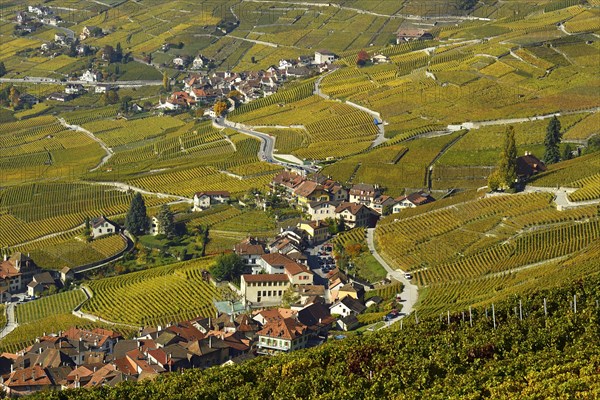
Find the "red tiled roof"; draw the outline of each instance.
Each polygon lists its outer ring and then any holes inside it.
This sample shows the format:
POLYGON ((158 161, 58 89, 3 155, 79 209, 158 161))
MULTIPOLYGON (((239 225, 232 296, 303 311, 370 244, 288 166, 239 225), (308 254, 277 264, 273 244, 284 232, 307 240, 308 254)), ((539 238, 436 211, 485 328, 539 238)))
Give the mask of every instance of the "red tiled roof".
POLYGON ((343 202, 337 207, 335 211, 336 213, 340 213, 346 210, 348 210, 352 215, 356 215, 364 208, 368 208, 361 204, 347 202, 343 202))
POLYGON ((258 331, 258 335, 271 337, 276 338, 288 339, 292 340, 300 336, 305 333, 306 327, 298 323, 292 318, 284 318, 286 319, 274 320, 266 323, 262 330, 258 331))
POLYGON ((243 274, 242 279, 247 282, 285 282, 289 281, 287 275, 283 274, 243 274))
POLYGON ((305 273, 312 273, 307 267, 301 264, 294 262, 295 263, 290 263, 285 265, 284 268, 287 273, 293 276, 304 272, 305 273))
POLYGON ((35 366, 18 370, 11 373, 9 377, 3 384, 8 387, 33 386, 39 386, 52 385, 52 383, 44 368, 37 365, 35 366))
POLYGON ((261 258, 268 264, 272 266, 276 266, 280 265, 283 266, 294 261, 290 259, 290 258, 282 254, 278 253, 270 253, 268 254, 264 254, 261 258))

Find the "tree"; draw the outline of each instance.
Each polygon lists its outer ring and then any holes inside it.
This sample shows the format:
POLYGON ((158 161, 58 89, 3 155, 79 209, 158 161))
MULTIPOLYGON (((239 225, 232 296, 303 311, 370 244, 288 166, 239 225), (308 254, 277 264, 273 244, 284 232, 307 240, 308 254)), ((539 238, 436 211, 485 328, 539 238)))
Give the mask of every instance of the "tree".
POLYGON ((369 58, 368 53, 364 50, 360 50, 362 51, 359 51, 357 59, 357 65, 361 66, 365 65, 367 61, 369 58))
POLYGON ((89 217, 86 217, 85 220, 85 226, 83 234, 84 239, 87 241, 91 241, 91 235, 92 231, 91 230, 90 221, 89 217))
POLYGON ((496 171, 493 172, 488 179, 488 187, 492 190, 505 190, 513 187, 515 183, 517 166, 516 167, 517 152, 514 134, 514 128, 510 125, 507 129, 503 148, 500 157, 496 171))
POLYGON ((118 42, 115 49, 114 56, 114 61, 117 62, 121 62, 123 59, 123 51, 120 42, 118 42))
POLYGON ((345 231, 346 228, 345 221, 343 217, 344 216, 340 216, 339 220, 337 220, 337 233, 345 231))
POLYGON ((573 158, 572 152, 572 148, 570 144, 566 144, 566 145, 563 150, 561 158, 563 160, 569 160, 573 158))
POLYGON ((545 164, 552 164, 560 161, 560 152, 559 147, 561 140, 562 136, 561 131, 561 126, 560 122, 555 115, 550 121, 547 128, 546 136, 544 140, 545 150, 543 160, 545 164))
POLYGON ((13 86, 10 88, 9 97, 10 103, 12 108, 15 109, 19 108, 20 102, 20 93, 18 89, 13 86))
POLYGON ((110 63, 114 61, 115 57, 115 51, 113 47, 109 45, 105 45, 102 51, 102 58, 110 63))
POLYGON ((237 280, 243 271, 244 265, 242 258, 238 255, 234 253, 230 253, 228 254, 223 254, 217 257, 214 265, 211 266, 209 270, 213 278, 218 282, 226 280, 232 281, 233 280, 237 280))
POLYGON ((296 291, 294 291, 294 288, 290 286, 283 294, 282 299, 282 307, 286 308, 290 308, 292 305, 297 303, 300 299, 300 297, 296 291))
POLYGON ((163 204, 160 209, 157 215, 158 223, 159 221, 160 233, 161 233, 167 236, 167 238, 172 238, 175 233, 174 215, 173 213, 167 204, 163 204))
POLYGON ((163 84, 163 88, 167 91, 171 90, 170 89, 170 81, 168 77, 166 70, 164 73, 163 71, 163 81, 162 79, 163 84))
POLYGON ((125 227, 128 231, 135 235, 144 234, 149 228, 149 221, 145 204, 145 202, 141 194, 142 193, 137 192, 134 196, 130 204, 129 210, 126 216, 125 227))
POLYGON ((4 62, 0 62, 0 77, 4 76, 7 72, 4 62))
POLYGON ((393 212, 393 206, 391 205, 385 205, 382 211, 382 215, 385 216, 391 215, 393 212))
POLYGON ((223 101, 219 101, 215 103, 214 107, 214 111, 217 116, 221 116, 227 109, 227 103, 223 101))

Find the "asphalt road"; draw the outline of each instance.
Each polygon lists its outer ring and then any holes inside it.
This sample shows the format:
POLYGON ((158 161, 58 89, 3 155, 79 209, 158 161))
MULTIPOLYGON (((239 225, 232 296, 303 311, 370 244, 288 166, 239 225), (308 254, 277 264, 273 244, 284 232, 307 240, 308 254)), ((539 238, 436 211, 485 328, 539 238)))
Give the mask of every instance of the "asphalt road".
POLYGON ((378 254, 374 244, 374 228, 367 229, 367 243, 371 252, 376 259, 384 268, 388 272, 387 277, 392 278, 403 283, 404 287, 401 296, 403 306, 401 311, 401 315, 405 316, 410 314, 414 311, 414 307, 418 299, 418 287, 404 277, 405 271, 395 270, 389 266, 385 260, 378 254))

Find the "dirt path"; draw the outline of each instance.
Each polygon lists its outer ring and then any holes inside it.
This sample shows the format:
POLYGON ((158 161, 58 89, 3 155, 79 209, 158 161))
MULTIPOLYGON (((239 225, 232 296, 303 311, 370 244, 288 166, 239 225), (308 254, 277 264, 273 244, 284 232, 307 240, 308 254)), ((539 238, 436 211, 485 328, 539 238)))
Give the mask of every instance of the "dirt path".
POLYGON ((70 130, 73 130, 81 132, 85 134, 90 138, 99 144, 106 153, 106 155, 101 159, 100 163, 90 170, 90 172, 96 171, 106 163, 114 154, 113 150, 109 147, 100 139, 91 132, 85 129, 78 125, 72 125, 67 123, 65 119, 61 117, 56 117, 61 124, 61 125, 70 130))

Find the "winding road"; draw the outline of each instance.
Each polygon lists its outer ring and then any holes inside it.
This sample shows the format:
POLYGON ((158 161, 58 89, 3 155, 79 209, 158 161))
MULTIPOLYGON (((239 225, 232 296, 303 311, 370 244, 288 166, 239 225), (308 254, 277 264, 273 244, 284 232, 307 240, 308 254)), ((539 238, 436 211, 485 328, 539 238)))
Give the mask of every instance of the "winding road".
POLYGON ((7 303, 6 310, 7 323, 4 327, 0 333, 0 340, 6 336, 14 330, 18 325, 18 324, 15 318, 15 303, 7 303))
POLYGON ((404 287, 401 295, 402 297, 403 305, 401 314, 404 316, 410 315, 414 310, 415 305, 418 300, 418 287, 404 277, 405 272, 400 270, 395 270, 389 266, 385 260, 380 256, 375 247, 374 242, 374 234, 375 228, 369 228, 367 231, 367 243, 370 251, 375 258, 387 272, 387 276, 403 283, 404 287))

